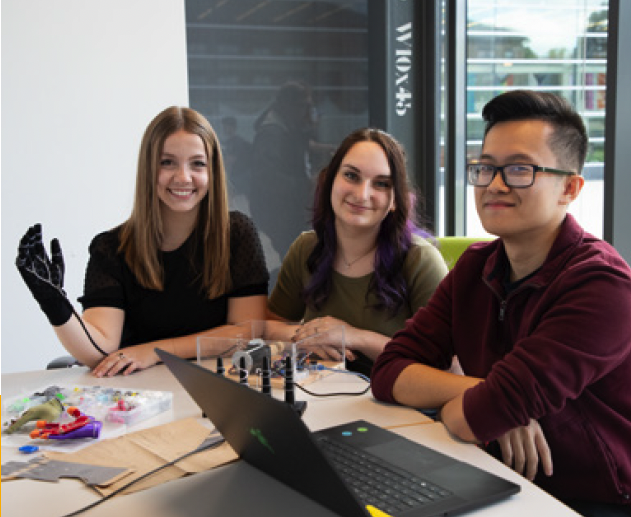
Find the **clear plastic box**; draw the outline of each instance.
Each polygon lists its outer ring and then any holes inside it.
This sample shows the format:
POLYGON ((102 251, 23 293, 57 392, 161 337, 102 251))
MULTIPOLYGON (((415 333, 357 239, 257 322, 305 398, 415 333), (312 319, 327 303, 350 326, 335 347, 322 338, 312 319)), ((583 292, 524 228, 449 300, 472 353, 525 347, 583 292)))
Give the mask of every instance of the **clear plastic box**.
POLYGON ((127 410, 123 408, 121 410, 110 408, 107 414, 106 421, 114 423, 122 423, 129 426, 132 426, 170 409, 172 405, 173 396, 172 392, 160 391, 143 391, 137 396, 142 399, 142 403, 137 406, 127 410))
POLYGON ((33 393, 27 393, 4 402, 2 414, 3 421, 17 418, 26 410, 42 403, 52 396, 58 397, 65 411, 60 415, 60 422, 65 423, 74 419, 67 415, 65 410, 72 406, 78 408, 81 413, 91 416, 107 425, 107 423, 117 424, 134 425, 171 408, 173 397, 172 392, 162 391, 136 390, 125 388, 119 388, 104 386, 63 385, 48 387, 33 393))
POLYGON ((267 355, 270 359, 272 371, 272 383, 277 385, 283 381, 284 360, 288 355, 292 359, 294 382, 308 383, 327 375, 332 370, 345 369, 345 352, 346 346, 344 326, 338 326, 297 342, 274 339, 274 322, 252 320, 197 337, 197 356, 198 364, 214 371, 217 367, 217 359, 221 357, 226 374, 238 379, 242 358, 249 376, 261 376, 263 356, 267 355), (330 346, 335 342, 335 347, 330 346))

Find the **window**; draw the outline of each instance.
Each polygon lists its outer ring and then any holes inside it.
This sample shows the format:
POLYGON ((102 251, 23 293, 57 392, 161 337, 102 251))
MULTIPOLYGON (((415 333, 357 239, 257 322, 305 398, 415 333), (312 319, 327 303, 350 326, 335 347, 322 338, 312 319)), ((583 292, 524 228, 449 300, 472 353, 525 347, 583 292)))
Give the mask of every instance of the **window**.
MULTIPOLYGON (((590 147, 584 170, 586 184, 580 196, 571 206, 569 211, 574 214, 585 229, 599 237, 603 235, 605 90, 607 55, 608 2, 601 0, 569 0, 550 2, 535 0, 469 0, 467 13, 466 130, 466 158, 476 157, 479 153, 484 128, 480 113, 485 103, 498 94, 513 89, 523 88, 547 91, 565 96, 577 109, 584 119, 588 131, 590 147)), ((472 187, 467 186, 466 234, 474 236, 484 234, 475 210, 472 187)))
MULTIPOLYGON (((429 129, 390 127, 389 119, 380 113, 388 102, 388 87, 369 81, 369 60, 372 65, 371 78, 381 63, 376 41, 382 41, 369 20, 384 9, 379 0, 270 0, 263 2, 256 0, 186 0, 191 106, 204 114, 215 127, 224 151, 232 206, 254 217, 262 238, 270 270, 277 268, 290 242, 309 225, 309 210, 314 177, 328 158, 328 154, 351 130, 374 123, 391 132, 421 157, 429 153, 439 154, 430 146, 422 149, 417 143, 428 139, 429 129), (303 138, 267 148, 287 151, 305 186, 295 186, 297 175, 283 174, 280 168, 266 170, 266 159, 254 158, 244 167, 243 159, 257 140, 257 128, 287 82, 305 85, 308 108, 301 131, 303 138), (275 185, 276 199, 262 189, 275 185), (256 176, 265 184, 252 190, 256 176), (266 198, 266 206, 255 205, 266 198)), ((473 202, 473 189, 465 184, 463 167, 456 166, 457 178, 445 178, 443 156, 450 156, 457 149, 459 161, 478 155, 484 128, 480 113, 486 101, 505 91, 518 88, 538 89, 561 94, 576 106, 588 128, 590 149, 584 172, 586 183, 580 198, 569 207, 584 228, 597 236, 603 237, 605 116, 609 4, 608 0, 424 0, 425 7, 433 1, 437 12, 458 8, 465 45, 450 31, 453 27, 430 20, 420 24, 421 2, 414 2, 414 30, 419 46, 427 43, 418 36, 440 30, 438 46, 457 46, 465 55, 457 70, 463 77, 458 90, 466 89, 464 102, 455 108, 447 98, 449 87, 442 76, 443 91, 435 93, 436 122, 429 110, 418 110, 422 93, 415 85, 416 119, 438 126, 440 154, 432 166, 419 160, 409 173, 419 186, 436 169, 436 177, 421 194, 430 197, 427 204, 438 234, 446 234, 456 218, 458 232, 473 236, 484 236, 473 202), (451 127, 453 114, 466 118, 463 129, 451 127)), ((439 76, 455 62, 451 55, 440 60, 439 76)), ((416 50, 416 56, 423 56, 423 48, 416 50)), ((421 88, 434 87, 426 82, 421 88)), ((421 76, 430 75, 423 68, 421 76)))

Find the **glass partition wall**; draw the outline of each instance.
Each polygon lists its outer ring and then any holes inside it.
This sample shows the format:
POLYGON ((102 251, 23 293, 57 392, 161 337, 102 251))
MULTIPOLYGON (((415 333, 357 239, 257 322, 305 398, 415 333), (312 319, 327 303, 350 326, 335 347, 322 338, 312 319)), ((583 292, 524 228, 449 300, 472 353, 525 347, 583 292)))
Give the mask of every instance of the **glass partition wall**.
POLYGON ((230 206, 252 216, 260 232, 273 282, 278 267, 287 249, 300 232, 309 228, 314 182, 317 174, 341 140, 354 129, 368 125, 368 42, 366 1, 240 0, 186 0, 190 105, 207 117, 217 132, 223 149, 230 186, 230 206))
POLYGON ((425 0, 413 3, 402 0, 186 0, 190 105, 204 114, 215 128, 223 148, 230 185, 231 206, 252 216, 261 235, 273 283, 283 256, 300 231, 308 229, 315 177, 337 144, 353 129, 375 123, 405 143, 413 165, 409 169, 412 183, 422 186, 430 213, 424 215, 439 236, 454 232, 483 237, 469 186, 464 182, 464 161, 478 155, 483 132, 480 110, 491 97, 515 88, 537 89, 565 95, 578 109, 587 124, 591 147, 585 169, 586 186, 570 210, 588 231, 603 236, 604 188, 603 169, 605 134, 608 16, 608 0, 425 0), (402 43, 411 44, 404 57, 412 56, 409 78, 417 74, 406 98, 417 124, 405 126, 383 111, 392 107, 402 78, 397 61, 402 43), (400 9, 407 9, 408 21, 399 27, 391 20, 400 9), (445 21, 455 10, 462 30, 445 21), (454 75, 454 61, 460 79, 454 83, 446 77, 446 71, 454 75))

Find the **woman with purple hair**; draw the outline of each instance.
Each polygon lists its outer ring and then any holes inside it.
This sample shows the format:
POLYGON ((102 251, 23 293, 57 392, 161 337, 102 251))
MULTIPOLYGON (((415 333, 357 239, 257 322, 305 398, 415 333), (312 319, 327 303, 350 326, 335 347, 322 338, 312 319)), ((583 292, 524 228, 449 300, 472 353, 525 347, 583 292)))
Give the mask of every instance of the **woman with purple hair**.
POLYGON ((331 328, 344 326, 343 337, 348 368, 369 376, 372 364, 390 338, 418 308, 425 305, 448 270, 439 252, 416 223, 413 194, 407 178, 404 149, 391 135, 377 129, 365 128, 354 131, 345 138, 327 166, 319 174, 313 209, 313 230, 303 233, 294 241, 283 261, 277 282, 268 302, 268 319, 286 322, 270 325, 270 335, 277 339, 300 341, 316 334, 327 334, 325 352, 333 359, 339 360, 342 343, 331 342, 331 328), (288 322, 302 321, 298 327, 288 322))

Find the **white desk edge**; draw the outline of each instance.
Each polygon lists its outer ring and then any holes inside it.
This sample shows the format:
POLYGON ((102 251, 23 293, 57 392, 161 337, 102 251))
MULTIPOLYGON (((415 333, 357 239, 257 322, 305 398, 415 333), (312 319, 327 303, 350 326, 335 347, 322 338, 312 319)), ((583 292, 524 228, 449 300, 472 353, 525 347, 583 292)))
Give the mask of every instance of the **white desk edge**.
MULTIPOLYGON (((488 455, 476 446, 459 442, 450 436, 442 424, 432 422, 418 412, 411 409, 376 402, 369 393, 360 397, 313 398, 298 390, 296 399, 308 401, 308 408, 304 416, 306 424, 314 430, 358 419, 364 419, 392 430, 408 438, 508 479, 520 485, 522 492, 504 501, 474 511, 467 514, 488 517, 518 517, 535 515, 576 516, 577 514, 545 492, 488 455)), ((2 375, 3 404, 18 395, 27 394, 51 385, 109 385, 113 387, 173 391, 173 410, 141 423, 130 431, 149 427, 188 417, 201 418, 201 411, 162 364, 127 377, 120 376, 109 379, 98 379, 92 376, 86 368, 76 368, 27 372, 2 375)), ((149 509, 155 517, 177 515, 179 511, 168 508, 168 501, 196 488, 208 494, 209 482, 218 487, 232 476, 243 482, 247 482, 261 490, 268 482, 261 473, 239 463, 184 478, 134 494, 117 497, 86 513, 87 516, 110 515, 119 510, 126 516, 148 515, 149 509)), ((64 515, 98 499, 94 492, 79 481, 63 479, 56 483, 19 480, 4 482, 2 488, 2 508, 8 516, 35 514, 64 515)), ((350 376, 334 375, 310 385, 313 391, 360 391, 366 384, 350 376)), ((287 493, 283 498, 283 506, 287 511, 293 496, 303 515, 307 515, 310 509, 317 515, 324 515, 323 508, 294 493, 287 500, 287 493)), ((19 453, 15 448, 2 446, 3 461, 26 461, 29 457, 19 453)), ((238 516, 238 503, 231 506, 238 516)), ((186 514, 191 516, 196 512, 193 508, 186 514)), ((203 509, 209 510, 207 500, 203 509)), ((258 495, 264 499, 267 492, 258 495)))

